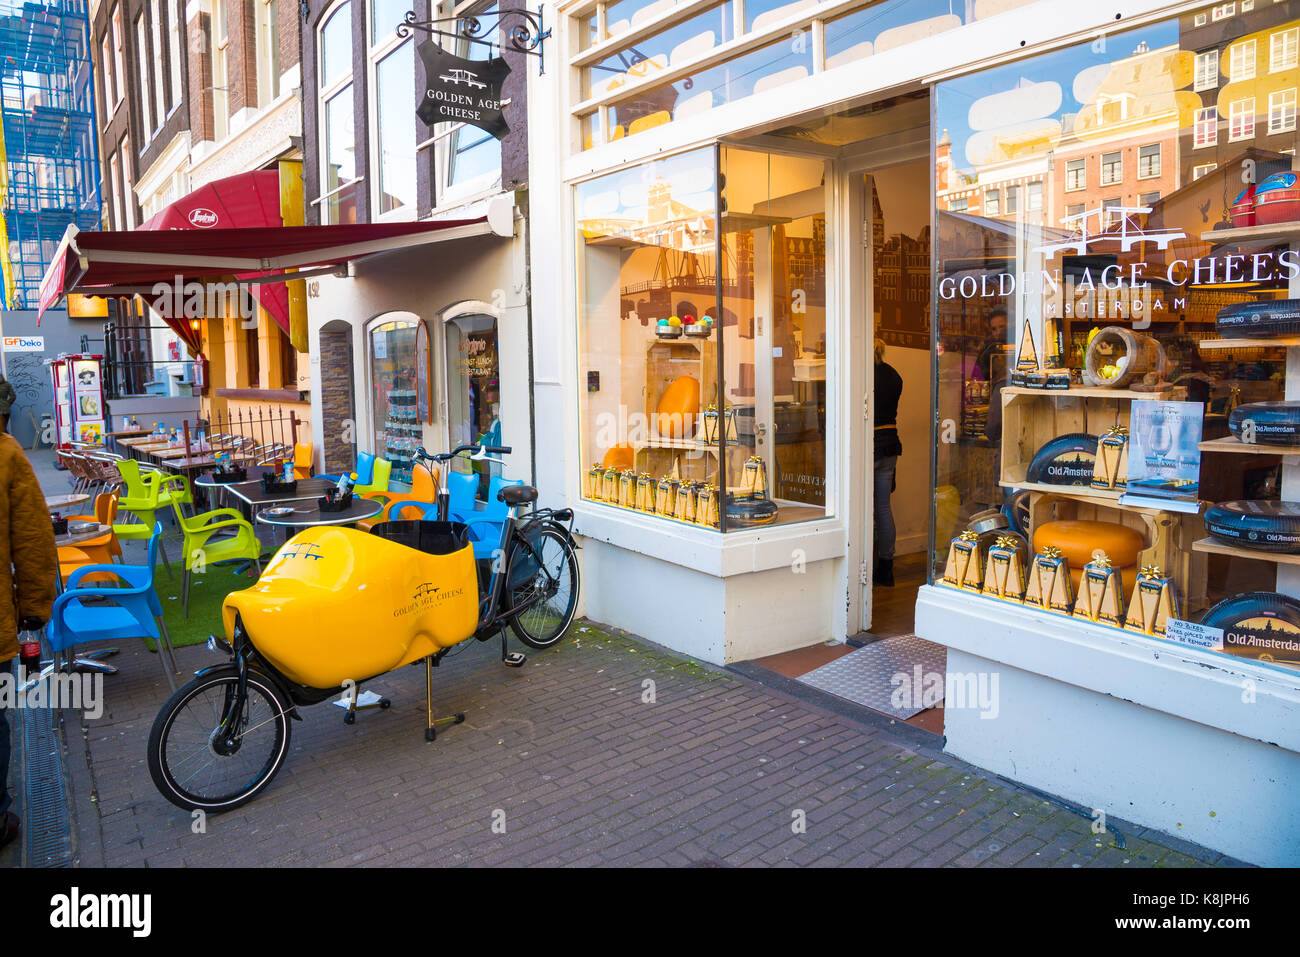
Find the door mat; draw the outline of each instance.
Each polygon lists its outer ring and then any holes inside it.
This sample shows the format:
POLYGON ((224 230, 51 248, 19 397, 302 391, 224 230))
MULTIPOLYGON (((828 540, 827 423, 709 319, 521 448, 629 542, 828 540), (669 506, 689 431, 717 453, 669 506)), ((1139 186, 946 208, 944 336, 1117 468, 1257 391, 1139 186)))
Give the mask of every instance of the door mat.
POLYGON ((902 635, 874 642, 803 675, 801 682, 901 720, 909 718, 941 702, 946 668, 946 648, 912 635, 902 635), (926 691, 939 699, 935 701, 927 701, 926 691), (918 667, 922 685, 917 687, 918 667))

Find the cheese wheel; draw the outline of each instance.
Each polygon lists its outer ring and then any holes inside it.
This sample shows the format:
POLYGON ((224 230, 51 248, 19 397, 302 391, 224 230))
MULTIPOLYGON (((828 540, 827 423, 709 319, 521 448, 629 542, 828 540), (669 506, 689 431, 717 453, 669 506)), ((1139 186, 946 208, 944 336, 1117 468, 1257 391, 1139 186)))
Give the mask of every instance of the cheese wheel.
POLYGON ((1032 534, 1035 553, 1050 545, 1058 547, 1074 569, 1080 569, 1092 559, 1095 551, 1102 550, 1115 566, 1125 567, 1136 564, 1140 553, 1145 546, 1144 538, 1138 531, 1122 524, 1091 520, 1066 520, 1042 523, 1032 534))
POLYGON ((685 438, 692 428, 699 411, 700 395, 700 384, 693 376, 685 375, 672 381, 664 391, 657 408, 656 427, 659 435, 666 438, 685 438))
POLYGON ((614 468, 620 471, 634 468, 634 450, 629 444, 620 444, 612 447, 605 453, 601 466, 606 469, 614 468))

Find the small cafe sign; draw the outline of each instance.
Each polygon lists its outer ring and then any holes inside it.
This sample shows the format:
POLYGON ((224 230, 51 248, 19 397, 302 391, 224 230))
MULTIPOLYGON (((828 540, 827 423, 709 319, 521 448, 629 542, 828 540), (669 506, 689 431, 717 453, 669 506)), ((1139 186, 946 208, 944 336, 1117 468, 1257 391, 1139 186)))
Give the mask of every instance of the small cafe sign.
POLYGON ((504 59, 470 60, 450 54, 431 41, 424 41, 416 49, 425 67, 427 89, 417 110, 417 116, 427 125, 443 122, 465 123, 483 129, 500 140, 510 130, 502 114, 501 87, 511 70, 504 59))

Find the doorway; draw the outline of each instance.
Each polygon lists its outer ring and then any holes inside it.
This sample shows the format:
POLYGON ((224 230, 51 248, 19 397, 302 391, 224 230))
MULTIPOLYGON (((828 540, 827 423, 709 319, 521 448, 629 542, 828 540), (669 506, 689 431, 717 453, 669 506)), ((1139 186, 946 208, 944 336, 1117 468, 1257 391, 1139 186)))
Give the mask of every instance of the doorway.
POLYGON ((866 262, 862 312, 871 367, 871 396, 866 436, 870 511, 864 517, 870 528, 864 540, 866 568, 861 629, 873 639, 912 634, 917 591, 926 578, 931 501, 930 440, 933 399, 931 364, 931 278, 929 173, 928 159, 923 157, 877 166, 854 176, 864 215, 861 260, 866 262))

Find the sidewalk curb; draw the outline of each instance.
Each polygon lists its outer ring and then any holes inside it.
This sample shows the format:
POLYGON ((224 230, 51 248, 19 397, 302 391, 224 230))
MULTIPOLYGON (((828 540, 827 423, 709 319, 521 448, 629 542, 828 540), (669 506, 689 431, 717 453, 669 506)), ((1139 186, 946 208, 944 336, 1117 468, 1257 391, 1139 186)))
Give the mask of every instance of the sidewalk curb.
POLYGON ((104 868, 104 849, 99 809, 97 804, 93 772, 87 747, 85 727, 81 712, 73 712, 71 716, 65 711, 61 724, 64 739, 65 775, 71 797, 70 801, 72 814, 71 831, 74 867, 104 868))

